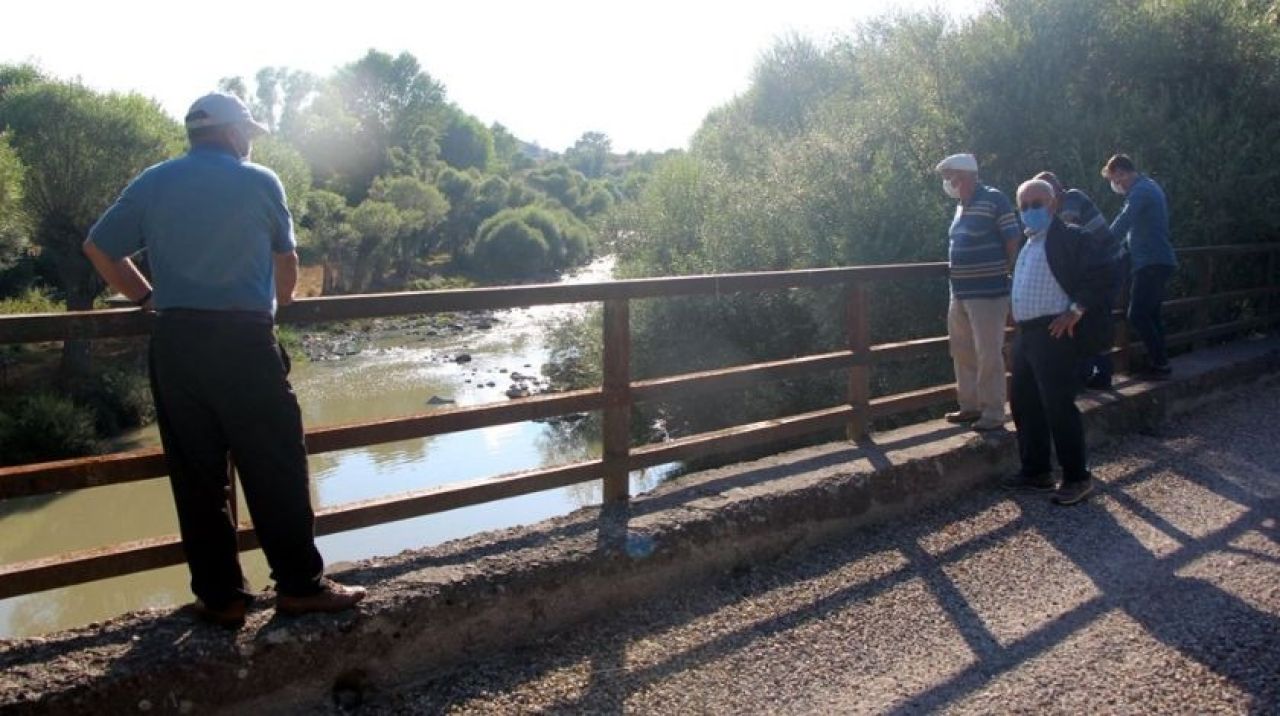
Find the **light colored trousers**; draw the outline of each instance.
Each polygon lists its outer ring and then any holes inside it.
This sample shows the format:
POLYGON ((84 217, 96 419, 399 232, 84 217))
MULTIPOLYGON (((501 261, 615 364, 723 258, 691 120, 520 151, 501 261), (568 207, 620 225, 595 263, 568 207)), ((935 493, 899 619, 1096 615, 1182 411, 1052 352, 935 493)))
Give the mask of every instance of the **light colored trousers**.
POLYGON ((959 407, 964 411, 979 411, 983 417, 1003 421, 1005 416, 1006 390, 1005 364, 1003 351, 1005 331, 1011 300, 1007 297, 951 300, 948 313, 950 348, 956 378, 959 407))

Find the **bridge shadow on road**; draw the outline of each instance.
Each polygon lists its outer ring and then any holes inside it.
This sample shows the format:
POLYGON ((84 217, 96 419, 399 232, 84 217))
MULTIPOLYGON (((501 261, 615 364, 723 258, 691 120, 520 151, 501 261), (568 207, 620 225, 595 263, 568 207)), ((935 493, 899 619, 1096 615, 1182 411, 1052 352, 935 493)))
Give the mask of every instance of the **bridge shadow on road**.
MULTIPOLYGON (((744 565, 705 588, 675 592, 649 604, 626 609, 543 642, 435 675, 378 701, 394 710, 521 709, 533 703, 541 712, 770 711, 780 707, 755 700, 761 684, 776 679, 806 684, 807 700, 789 702, 782 710, 910 714, 954 710, 1009 710, 1008 692, 1047 691, 1037 710, 1070 710, 1071 688, 1123 691, 1131 680, 1160 679, 1167 664, 1208 673, 1223 682, 1234 707, 1263 712, 1280 704, 1280 608, 1274 587, 1259 591, 1239 582, 1242 564, 1263 565, 1263 579, 1280 565, 1280 481, 1268 468, 1250 461, 1248 446, 1175 431, 1161 441, 1137 436, 1100 454, 1099 493, 1082 506, 1063 510, 1039 496, 1012 496, 990 488, 914 516, 910 522, 863 529, 847 540, 798 552, 771 564, 744 565), (794 658, 781 677, 762 661, 794 658)), ((598 534, 602 546, 615 547, 623 532, 598 534)), ((866 458, 875 445, 848 450, 866 458)))

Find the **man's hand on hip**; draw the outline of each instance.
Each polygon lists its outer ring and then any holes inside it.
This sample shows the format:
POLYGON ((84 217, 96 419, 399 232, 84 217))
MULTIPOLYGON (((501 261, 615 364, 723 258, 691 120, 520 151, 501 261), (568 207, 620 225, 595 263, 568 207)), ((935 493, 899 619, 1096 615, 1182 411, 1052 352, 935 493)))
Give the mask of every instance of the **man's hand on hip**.
POLYGON ((1065 335, 1069 337, 1074 337, 1074 330, 1083 315, 1073 310, 1067 310, 1058 316, 1050 323, 1049 330, 1052 337, 1057 338, 1061 338, 1065 335))

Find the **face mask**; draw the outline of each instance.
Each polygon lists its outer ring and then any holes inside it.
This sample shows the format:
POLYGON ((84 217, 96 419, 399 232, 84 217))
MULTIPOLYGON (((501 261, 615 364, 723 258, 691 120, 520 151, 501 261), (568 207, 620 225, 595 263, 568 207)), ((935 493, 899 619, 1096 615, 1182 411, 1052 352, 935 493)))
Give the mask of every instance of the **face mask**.
POLYGON ((1020 212, 1022 222, 1025 228, 1025 232, 1030 235, 1043 233, 1048 229, 1051 223, 1052 217, 1049 207, 1041 207, 1037 208, 1024 210, 1020 212))
POLYGON ((1110 183, 1112 190, 1117 194, 1122 195, 1126 194, 1124 187, 1113 179, 1110 183))
POLYGON ((960 199, 960 194, 959 189, 948 179, 943 179, 943 190, 950 198, 960 199))

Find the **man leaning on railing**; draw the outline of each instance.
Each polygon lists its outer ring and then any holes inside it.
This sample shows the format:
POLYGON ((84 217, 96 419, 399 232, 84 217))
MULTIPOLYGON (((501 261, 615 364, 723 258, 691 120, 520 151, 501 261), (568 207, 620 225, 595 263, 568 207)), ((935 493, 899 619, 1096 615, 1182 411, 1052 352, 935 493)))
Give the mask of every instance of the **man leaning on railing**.
POLYGON ((231 517, 228 451, 238 471, 253 522, 277 588, 276 610, 290 614, 351 609, 364 597, 364 588, 340 585, 323 577, 323 561, 314 542, 314 522, 300 408, 287 378, 289 361, 274 336, 274 308, 291 302, 297 278, 296 243, 282 185, 272 170, 249 162, 252 139, 268 130, 253 119, 244 103, 232 95, 216 93, 197 99, 184 120, 191 146, 188 154, 149 168, 133 180, 92 229, 83 249, 110 287, 157 314, 149 350, 151 385, 185 553, 190 567, 195 614, 206 620, 229 627, 242 625, 254 594, 248 589, 238 560, 237 528, 231 517), (146 250, 153 284, 141 275, 130 256, 146 250))

